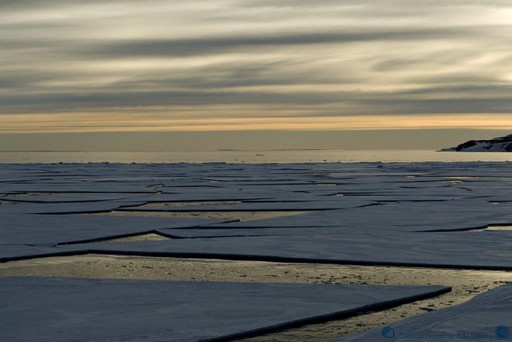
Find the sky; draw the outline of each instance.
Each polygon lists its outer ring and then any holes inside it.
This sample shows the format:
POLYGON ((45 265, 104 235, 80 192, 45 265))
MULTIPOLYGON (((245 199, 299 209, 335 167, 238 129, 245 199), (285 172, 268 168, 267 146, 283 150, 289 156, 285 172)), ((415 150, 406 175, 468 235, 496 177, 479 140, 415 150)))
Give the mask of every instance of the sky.
POLYGON ((0 150, 82 149, 127 150, 177 150, 191 148, 283 148, 397 148, 404 146, 435 148, 462 142, 457 139, 484 138, 512 133, 512 2, 508 0, 357 0, 292 0, 159 0, 147 1, 125 0, 1 0, 0 8, 0 150))

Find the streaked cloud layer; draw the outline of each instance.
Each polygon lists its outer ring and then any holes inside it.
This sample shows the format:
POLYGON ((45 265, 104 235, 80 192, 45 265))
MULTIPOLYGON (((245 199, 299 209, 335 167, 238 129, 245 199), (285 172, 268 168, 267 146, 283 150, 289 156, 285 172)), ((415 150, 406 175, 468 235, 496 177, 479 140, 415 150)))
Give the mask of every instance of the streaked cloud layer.
POLYGON ((501 0, 460 1, 409 0, 349 1, 342 0, 294 1, 241 0, 154 1, 2 0, 0 8, 0 133, 139 131, 169 131, 303 129, 330 129, 351 130, 431 128, 512 128, 512 2, 501 0))

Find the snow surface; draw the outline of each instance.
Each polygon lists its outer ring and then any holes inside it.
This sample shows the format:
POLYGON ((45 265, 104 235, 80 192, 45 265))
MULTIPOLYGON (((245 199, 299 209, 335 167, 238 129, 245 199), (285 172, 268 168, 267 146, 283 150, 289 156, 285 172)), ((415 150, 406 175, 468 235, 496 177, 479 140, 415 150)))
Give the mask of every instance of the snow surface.
MULTIPOLYGON (((377 265, 393 265, 512 270, 512 231, 485 231, 488 225, 512 225, 512 163, 366 163, 338 164, 268 164, 262 165, 238 164, 48 164, 0 165, 0 262, 44 256, 95 253, 259 260, 279 260, 377 265), (242 222, 201 218, 201 213, 291 211, 308 211, 301 215, 242 222), (89 214, 119 211, 140 211, 195 212, 196 218, 103 216, 89 214), (164 234, 178 239, 121 243, 98 243, 104 239, 149 233, 164 234), (174 202, 163 209, 144 209, 144 203, 174 202), (187 207, 182 202, 201 202, 187 207)), ((0 281, 1 317, 0 340, 72 340, 79 336, 84 339, 113 340, 125 338, 156 340, 193 340, 237 334, 351 310, 445 288, 305 285, 231 284, 24 278, 6 278, 0 281)), ((440 331, 453 333, 474 323, 475 330, 487 331, 501 320, 501 315, 510 311, 510 286, 498 292, 504 301, 481 299, 472 302, 475 308, 482 306, 485 317, 462 312, 467 318, 439 325, 440 331)))
POLYGON ((447 292, 449 288, 438 286, 390 286, 239 283, 151 281, 16 277, 3 279, 0 283, 0 302, 2 306, 0 313, 0 340, 5 341, 161 341, 194 341, 226 337, 243 336, 250 332, 265 332, 280 327, 332 316, 351 316, 358 312, 370 310, 380 305, 396 304, 447 292))
POLYGON ((289 259, 346 263, 373 263, 507 269, 512 268, 512 236, 510 231, 482 231, 488 225, 507 225, 512 223, 512 163, 363 163, 335 164, 134 164, 52 164, 0 165, 0 247, 0 257, 3 261, 49 254, 85 253, 91 251, 107 253, 211 256, 270 260, 289 259), (236 212, 309 211, 301 215, 244 222, 230 220, 201 219, 201 212, 236 212), (198 218, 94 216, 85 214, 112 210, 195 212, 198 218), (154 232, 183 239, 107 244, 93 242, 98 240, 154 232), (143 209, 145 203, 182 202, 214 202, 191 206, 171 206, 160 209, 143 209), (219 201, 235 202, 226 205, 219 201))
POLYGON ((391 325, 389 328, 394 329, 395 339, 383 337, 383 332, 392 333, 389 329, 382 331, 386 328, 375 329, 365 333, 345 337, 338 341, 381 341, 398 340, 403 341, 436 340, 456 341, 460 340, 485 341, 510 340, 512 331, 511 315, 512 311, 512 284, 508 284, 477 296, 463 304, 403 320, 391 325))

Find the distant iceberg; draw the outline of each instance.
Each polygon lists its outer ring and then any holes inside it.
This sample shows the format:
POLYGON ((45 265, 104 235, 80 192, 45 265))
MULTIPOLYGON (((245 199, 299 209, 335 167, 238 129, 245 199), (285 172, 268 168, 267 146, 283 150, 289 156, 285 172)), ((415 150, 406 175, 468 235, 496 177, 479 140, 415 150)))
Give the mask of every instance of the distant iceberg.
POLYGON ((459 145, 455 147, 447 148, 440 150, 442 152, 512 152, 512 134, 511 134, 504 137, 500 137, 489 140, 471 140, 459 145))

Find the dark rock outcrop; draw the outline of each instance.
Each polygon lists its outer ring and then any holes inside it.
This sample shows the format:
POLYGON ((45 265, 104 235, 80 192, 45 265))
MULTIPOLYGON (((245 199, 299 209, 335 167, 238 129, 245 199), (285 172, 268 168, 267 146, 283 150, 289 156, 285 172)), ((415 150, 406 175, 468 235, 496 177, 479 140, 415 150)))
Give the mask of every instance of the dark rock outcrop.
POLYGON ((459 145, 455 147, 443 149, 440 151, 457 152, 512 152, 512 134, 504 137, 500 137, 489 140, 471 140, 459 145))

